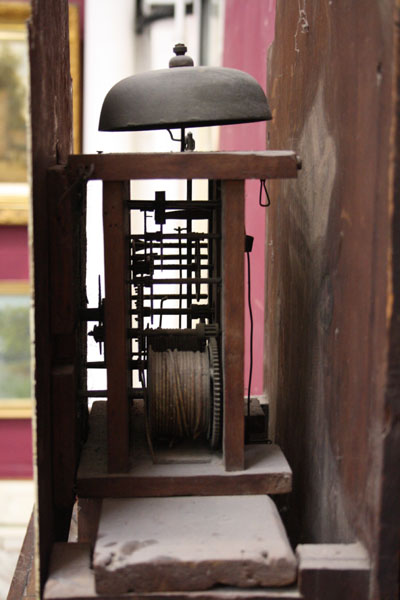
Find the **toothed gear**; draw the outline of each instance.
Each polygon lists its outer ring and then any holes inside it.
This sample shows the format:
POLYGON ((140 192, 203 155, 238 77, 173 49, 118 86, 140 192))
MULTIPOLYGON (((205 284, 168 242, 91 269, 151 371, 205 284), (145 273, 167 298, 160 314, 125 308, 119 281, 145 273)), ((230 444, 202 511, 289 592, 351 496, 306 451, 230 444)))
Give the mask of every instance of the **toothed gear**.
POLYGON ((219 354, 217 341, 215 337, 209 337, 208 346, 210 366, 210 370, 211 404, 211 413, 208 437, 209 439, 211 448, 215 450, 219 448, 221 443, 222 425, 222 387, 219 354))

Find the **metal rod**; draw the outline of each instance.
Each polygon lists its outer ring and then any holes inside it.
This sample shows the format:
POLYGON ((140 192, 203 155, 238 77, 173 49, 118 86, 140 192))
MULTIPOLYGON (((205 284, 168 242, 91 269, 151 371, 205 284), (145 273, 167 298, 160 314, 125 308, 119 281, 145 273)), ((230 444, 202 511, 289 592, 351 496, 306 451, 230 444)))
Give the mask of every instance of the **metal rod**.
MULTIPOLYGON (((213 210, 219 208, 219 204, 215 202, 210 202, 206 200, 186 201, 188 200, 166 200, 165 205, 165 209, 186 209, 184 208, 192 209, 196 209, 213 210)), ((151 211, 155 210, 155 200, 128 200, 128 207, 132 210, 146 210, 151 211)))
POLYGON ((127 336, 130 338, 134 338, 139 335, 143 335, 145 337, 151 337, 158 336, 163 333, 167 333, 169 335, 186 337, 188 336, 199 337, 199 333, 197 329, 167 329, 169 330, 161 329, 153 329, 147 328, 143 330, 139 330, 138 328, 127 328, 127 336))
MULTIPOLYGON (((187 196, 186 198, 189 205, 193 202, 193 191, 192 180, 188 178, 187 183, 187 196)), ((188 237, 186 246, 187 262, 191 261, 192 255, 192 241, 191 237, 188 237)), ((190 215, 190 210, 186 220, 186 229, 189 236, 192 232, 192 221, 190 215)), ((191 306, 190 305, 192 301, 192 292, 191 285, 188 279, 187 284, 187 297, 188 295, 187 305, 191 306)), ((191 318, 189 314, 187 316, 187 328, 191 328, 191 318)), ((191 270, 187 267, 187 278, 189 279, 191 276, 191 270)))
MULTIPOLYGON (((177 285, 181 283, 188 284, 188 285, 193 284, 199 283, 204 284, 217 284, 221 283, 221 277, 215 278, 165 278, 155 279, 148 277, 144 277, 142 278, 132 279, 128 282, 135 285, 140 284, 147 287, 158 284, 173 284, 177 285)), ((192 295, 187 294, 188 301, 192 296, 192 295)))
MULTIPOLYGON (((88 361, 86 364, 86 368, 97 369, 101 369, 106 368, 106 362, 104 361, 88 361)), ((132 369, 136 369, 140 367, 141 365, 141 361, 139 360, 131 360, 133 361, 129 361, 129 367, 132 369)), ((130 312, 130 314, 135 314, 132 312, 130 312)))
MULTIPOLYGON (((209 233, 192 232, 188 233, 180 233, 182 239, 198 239, 202 240, 213 239, 220 239, 221 235, 220 233, 209 233)), ((146 232, 143 234, 131 234, 129 239, 142 240, 151 240, 160 241, 161 239, 160 232, 146 232)), ((167 234, 163 234, 163 239, 169 239, 178 240, 180 236, 176 233, 169 233, 167 234)))
MULTIPOLYGON (((213 313, 213 309, 205 305, 196 305, 193 311, 193 307, 183 308, 155 308, 151 310, 154 315, 163 315, 161 314, 170 315, 185 315, 189 313, 192 313, 193 318, 200 318, 195 315, 196 312, 200 312, 203 314, 200 316, 206 316, 213 313)), ((128 314, 135 315, 139 314, 138 309, 131 309, 128 314)), ((143 307, 146 308, 150 311, 150 307, 143 307)))
MULTIPOLYGON (((163 248, 174 249, 179 249, 179 243, 169 242, 170 243, 163 244, 163 248)), ((140 258, 146 256, 142 253, 144 249, 144 244, 148 244, 147 239, 143 244, 143 248, 135 249, 135 254, 140 258)), ((158 251, 161 247, 161 243, 153 240, 152 245, 153 251, 158 251)), ((209 245, 209 240, 200 243, 200 248, 206 250, 208 249, 209 245)), ((164 254, 164 258, 171 255, 167 255, 164 254)), ((154 256, 158 257, 160 255, 156 254, 154 256)), ((186 256, 186 253, 182 255, 186 256)), ((137 243, 137 240, 134 241, 137 243)))
MULTIPOLYGON (((155 300, 161 300, 165 298, 165 294, 149 294, 143 296, 143 301, 149 300, 152 298, 155 300)), ((181 294, 168 294, 168 300, 179 300, 181 296, 179 295, 181 294)), ((208 299, 208 294, 201 294, 199 299, 208 299)), ((137 296, 132 294, 131 299, 136 300, 137 296)), ((185 298, 187 301, 187 297, 184 293, 182 296, 183 301, 185 298)))
MULTIPOLYGON (((102 398, 108 396, 108 390, 81 390, 77 393, 80 397, 95 398, 102 398)), ((128 391, 128 397, 135 399, 143 399, 144 395, 142 388, 130 388, 128 391)))
MULTIPOLYGON (((154 271, 173 270, 179 270, 180 272, 181 269, 193 271, 199 266, 194 263, 188 264, 185 262, 181 262, 183 263, 178 263, 159 265, 153 265, 154 271)), ((201 270, 206 270, 210 267, 208 263, 207 264, 201 265, 201 270)))
MULTIPOLYGON (((175 260, 186 259, 186 254, 178 255, 180 254, 166 254, 168 255, 163 255, 163 261, 168 260, 175 260)), ((202 253, 201 258, 202 261, 206 261, 208 266, 208 255, 202 253)), ((152 257, 154 261, 161 261, 161 256, 154 254, 152 257)), ((145 256, 140 254, 136 256, 140 259, 140 256, 145 256)), ((205 244, 204 244, 205 249, 209 245, 205 244)), ((98 309, 94 309, 92 310, 96 310, 98 309)))

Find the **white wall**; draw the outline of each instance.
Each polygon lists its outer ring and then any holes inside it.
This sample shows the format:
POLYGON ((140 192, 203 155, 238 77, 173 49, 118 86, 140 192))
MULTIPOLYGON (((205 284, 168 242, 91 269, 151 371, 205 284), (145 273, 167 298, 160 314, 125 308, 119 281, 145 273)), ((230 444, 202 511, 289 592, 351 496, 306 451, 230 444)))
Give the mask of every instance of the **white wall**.
MULTIPOLYGON (((195 64, 199 64, 200 50, 201 0, 193 0, 193 15, 185 15, 185 0, 175 0, 175 18, 156 21, 147 27, 142 34, 135 34, 135 2, 131 0, 86 0, 85 9, 83 144, 83 153, 114 152, 180 151, 179 143, 172 142, 166 131, 133 132, 98 132, 98 123, 103 99, 111 87, 120 80, 138 72, 167 67, 175 43, 182 42, 186 44, 195 64)), ((88 187, 88 234, 87 291, 90 307, 97 306, 97 280, 100 273, 103 281, 103 258, 101 210, 101 182, 91 182, 88 187)), ((211 0, 210 5, 210 24, 207 54, 214 65, 220 64, 222 48, 221 37, 224 1, 211 0)), ((152 198, 156 189, 165 189, 168 197, 183 197, 184 182, 167 182, 135 183, 132 193, 138 198, 152 198)), ((196 141, 196 150, 209 150, 217 148, 218 139, 215 128, 200 128, 193 131, 196 141)), ((106 385, 104 371, 89 371, 89 389, 104 389, 106 385)), ((89 360, 99 360, 97 345, 89 337, 89 360)), ((194 187, 195 197, 202 198, 206 193, 206 182, 194 187)), ((151 0, 144 0, 144 10, 150 11, 151 0)), ((171 4, 174 0, 158 0, 156 4, 171 4)))

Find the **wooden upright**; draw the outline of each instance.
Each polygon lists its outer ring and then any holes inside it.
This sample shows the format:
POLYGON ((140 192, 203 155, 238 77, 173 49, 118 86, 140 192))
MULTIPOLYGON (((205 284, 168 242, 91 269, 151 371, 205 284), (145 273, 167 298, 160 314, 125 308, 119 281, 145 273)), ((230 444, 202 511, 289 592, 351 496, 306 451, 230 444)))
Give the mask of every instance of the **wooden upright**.
POLYGON ((239 471, 244 469, 244 428, 243 405, 244 349, 244 246, 245 242, 244 211, 244 180, 229 180, 222 183, 222 278, 223 282, 222 297, 222 349, 224 403, 223 420, 223 452, 226 471, 239 471))
POLYGON ((129 211, 127 203, 129 199, 129 182, 108 181, 103 183, 103 213, 105 288, 106 297, 104 311, 105 341, 105 357, 107 373, 108 400, 107 405, 107 431, 108 469, 110 473, 127 471, 129 464, 130 415, 128 391, 131 386, 131 372, 129 368, 130 354, 130 345, 127 333, 129 326, 129 239, 129 211))

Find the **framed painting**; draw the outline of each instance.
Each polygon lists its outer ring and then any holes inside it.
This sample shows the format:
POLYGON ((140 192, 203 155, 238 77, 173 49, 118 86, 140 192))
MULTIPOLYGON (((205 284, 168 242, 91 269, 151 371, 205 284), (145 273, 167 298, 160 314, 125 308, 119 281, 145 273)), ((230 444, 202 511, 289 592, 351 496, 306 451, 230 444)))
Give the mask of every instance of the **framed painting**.
POLYGON ((29 283, 24 281, 0 281, 0 418, 29 418, 31 414, 32 403, 31 396, 31 357, 29 325, 30 317, 30 294, 29 283))
MULTIPOLYGON (((26 2, 0 2, 0 225, 26 225, 28 221, 29 195, 27 148, 27 134, 29 123, 28 93, 29 85, 28 39, 26 22, 30 15, 30 5, 26 2)), ((80 66, 79 19, 78 6, 70 4, 69 8, 70 36, 70 60, 73 85, 74 143, 74 151, 79 153, 81 144, 80 126, 81 114, 80 91, 81 87, 80 66)))

